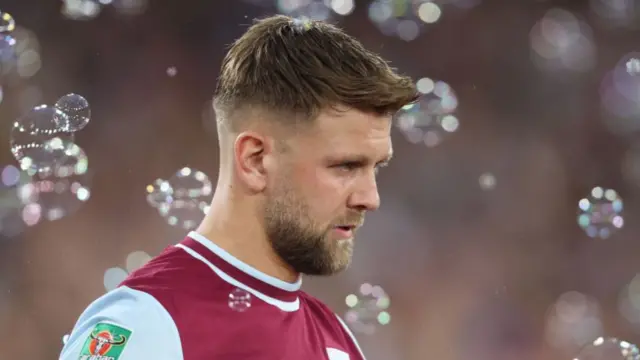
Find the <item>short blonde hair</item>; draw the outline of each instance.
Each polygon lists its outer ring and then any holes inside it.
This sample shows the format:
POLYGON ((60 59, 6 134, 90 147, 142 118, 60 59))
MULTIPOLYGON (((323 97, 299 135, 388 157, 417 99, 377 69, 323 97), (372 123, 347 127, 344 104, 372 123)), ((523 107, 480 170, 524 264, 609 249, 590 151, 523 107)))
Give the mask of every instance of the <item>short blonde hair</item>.
POLYGON ((405 105, 416 100, 419 95, 411 78, 397 74, 381 57, 364 48, 361 43, 338 28, 328 23, 277 15, 256 21, 243 36, 233 43, 223 62, 214 98, 216 118, 231 130, 236 129, 244 116, 233 116, 241 110, 251 108, 269 111, 279 115, 274 117, 285 123, 291 120, 312 122, 321 110, 331 107, 344 106, 362 111, 381 115, 394 113, 405 105))

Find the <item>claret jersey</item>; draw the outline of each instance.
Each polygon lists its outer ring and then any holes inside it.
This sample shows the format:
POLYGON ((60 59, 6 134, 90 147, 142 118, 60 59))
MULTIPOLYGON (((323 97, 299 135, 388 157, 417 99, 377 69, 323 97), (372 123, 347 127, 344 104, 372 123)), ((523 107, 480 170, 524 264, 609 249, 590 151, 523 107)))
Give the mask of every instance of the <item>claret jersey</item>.
POLYGON ((353 335, 341 319, 320 301, 300 290, 301 282, 287 283, 267 275, 240 261, 199 234, 192 231, 182 242, 166 248, 161 254, 133 273, 116 289, 102 296, 87 307, 78 320, 60 356, 60 360, 137 360, 146 359, 169 360, 284 360, 365 360, 353 335))

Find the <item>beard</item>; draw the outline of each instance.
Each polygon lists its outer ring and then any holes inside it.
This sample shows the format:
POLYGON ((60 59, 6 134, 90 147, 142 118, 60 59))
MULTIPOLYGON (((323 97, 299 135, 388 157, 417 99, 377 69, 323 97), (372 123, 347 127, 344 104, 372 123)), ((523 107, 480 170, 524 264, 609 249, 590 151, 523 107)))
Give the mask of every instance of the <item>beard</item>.
MULTIPOLYGON (((297 272, 309 275, 331 275, 346 269, 350 264, 353 251, 353 239, 337 240, 331 238, 332 225, 320 225, 312 219, 307 204, 290 189, 282 188, 267 199, 264 210, 264 217, 267 236, 276 254, 297 272)), ((356 222, 361 222, 362 215, 358 215, 356 222)))

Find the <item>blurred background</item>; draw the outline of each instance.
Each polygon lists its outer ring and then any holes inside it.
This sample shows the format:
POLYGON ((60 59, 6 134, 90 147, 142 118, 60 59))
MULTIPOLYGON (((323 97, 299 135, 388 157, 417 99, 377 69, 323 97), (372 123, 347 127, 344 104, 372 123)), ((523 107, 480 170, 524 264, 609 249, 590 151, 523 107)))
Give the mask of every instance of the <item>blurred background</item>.
POLYGON ((639 223, 640 179, 640 0, 519 1, 477 0, 251 0, 226 1, 68 0, 62 1, 0 0, 0 150, 0 332, 0 359, 40 360, 57 358, 63 342, 83 309, 162 249, 181 240, 202 217, 216 180, 218 159, 214 119, 210 102, 220 64, 228 45, 258 17, 278 13, 332 21, 389 60, 401 72, 413 77, 423 95, 419 102, 397 113, 394 130, 395 161, 379 175, 383 208, 370 215, 359 236, 352 268, 335 278, 305 278, 304 289, 328 303, 354 330, 369 360, 395 359, 482 360, 575 359, 608 360, 637 359, 640 330, 639 223))

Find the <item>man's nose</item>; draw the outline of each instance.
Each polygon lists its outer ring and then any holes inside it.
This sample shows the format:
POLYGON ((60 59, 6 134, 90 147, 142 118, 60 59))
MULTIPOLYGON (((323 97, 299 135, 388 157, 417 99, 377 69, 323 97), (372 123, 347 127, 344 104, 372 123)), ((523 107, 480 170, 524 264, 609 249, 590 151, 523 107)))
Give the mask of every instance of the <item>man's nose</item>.
POLYGON ((380 200, 375 175, 363 180, 361 184, 351 195, 349 201, 349 207, 362 211, 370 211, 377 210, 380 206, 380 200))

